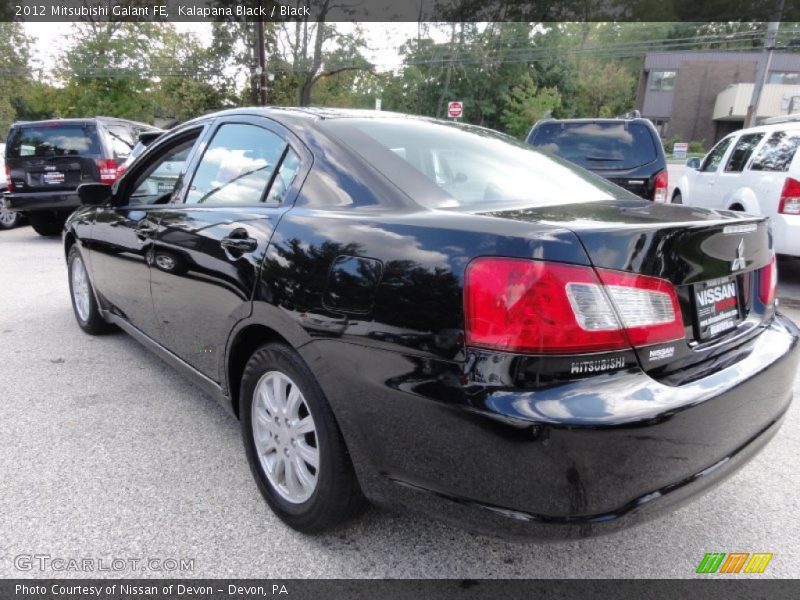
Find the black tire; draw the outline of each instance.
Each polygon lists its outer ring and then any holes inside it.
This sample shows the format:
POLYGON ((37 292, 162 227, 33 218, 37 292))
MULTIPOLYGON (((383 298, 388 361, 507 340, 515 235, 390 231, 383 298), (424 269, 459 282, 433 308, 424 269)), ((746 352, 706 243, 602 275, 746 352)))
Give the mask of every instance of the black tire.
POLYGON ((35 232, 40 235, 49 237, 54 236, 60 236, 64 227, 68 215, 48 213, 29 213, 28 216, 30 223, 35 232))
POLYGON ((672 198, 672 203, 675 204, 683 204, 682 197, 682 193, 681 195, 680 191, 675 191, 672 198))
POLYGON ((303 360, 294 350, 282 344, 270 343, 256 350, 247 363, 241 380, 239 412, 245 449, 252 473, 263 496, 275 514, 290 527, 305 533, 314 533, 329 529, 357 515, 366 508, 367 502, 361 491, 343 438, 330 407, 319 385, 303 360), (319 458, 316 486, 309 499, 301 503, 290 503, 277 491, 266 475, 256 451, 252 421, 252 408, 257 384, 266 373, 276 371, 289 377, 300 389, 316 429, 315 435, 319 458))
POLYGON ((112 325, 105 321, 99 311, 85 265, 77 245, 73 245, 70 249, 68 256, 68 274, 70 297, 72 303, 74 315, 79 326, 82 330, 91 335, 97 335, 102 334, 114 329, 112 325), (73 273, 77 266, 79 260, 86 274, 86 280, 88 287, 88 307, 86 310, 86 315, 82 316, 76 304, 76 295, 73 285, 73 273))

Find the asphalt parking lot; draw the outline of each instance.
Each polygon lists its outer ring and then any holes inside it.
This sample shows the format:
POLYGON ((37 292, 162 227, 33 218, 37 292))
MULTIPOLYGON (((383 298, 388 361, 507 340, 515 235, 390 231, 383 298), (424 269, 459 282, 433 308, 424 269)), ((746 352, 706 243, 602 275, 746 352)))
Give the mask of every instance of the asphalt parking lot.
MULTIPOLYGON (((606 537, 561 544, 519 544, 480 536, 419 518, 372 510, 349 526, 319 537, 308 537, 288 529, 271 513, 251 479, 236 423, 219 405, 122 332, 94 338, 82 333, 73 319, 60 240, 39 238, 28 226, 0 233, 0 538, 0 577, 81 576, 74 572, 20 571, 15 566, 15 556, 36 554, 75 559, 156 558, 195 559, 192 572, 145 572, 127 567, 113 575, 127 577, 155 576, 291 578, 332 577, 533 577, 691 577, 706 552, 771 552, 775 555, 763 577, 792 577, 800 573, 800 496, 800 468, 800 403, 795 402, 781 431, 762 454, 722 486, 675 513, 648 524, 606 537)), ((800 261, 782 262, 781 306, 793 319, 800 320, 800 261)))

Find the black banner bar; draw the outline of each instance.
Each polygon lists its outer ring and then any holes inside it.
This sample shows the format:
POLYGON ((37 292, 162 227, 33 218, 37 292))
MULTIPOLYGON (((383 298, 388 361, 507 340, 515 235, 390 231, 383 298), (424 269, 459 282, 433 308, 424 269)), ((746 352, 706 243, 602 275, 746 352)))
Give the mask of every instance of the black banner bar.
POLYGON ((688 597, 727 600, 738 598, 797 598, 800 591, 800 580, 758 580, 741 578, 721 579, 711 576, 706 579, 684 580, 371 580, 299 580, 293 579, 249 580, 130 580, 74 579, 52 580, 0 580, 0 598, 7 600, 171 600, 183 598, 211 600, 252 600, 266 598, 300 600, 326 600, 461 599, 466 600, 482 598, 509 600, 543 598, 554 600, 573 598, 589 599, 598 598, 646 598, 654 600, 671 600, 688 597))
POLYGON ((0 21, 58 22, 89 21, 175 22, 230 21, 276 21, 379 22, 383 21, 434 22, 452 21, 461 22, 516 21, 523 22, 590 21, 690 21, 694 22, 761 21, 800 21, 800 0, 674 0, 667 2, 655 2, 651 0, 4 0, 0 9, 0 21))

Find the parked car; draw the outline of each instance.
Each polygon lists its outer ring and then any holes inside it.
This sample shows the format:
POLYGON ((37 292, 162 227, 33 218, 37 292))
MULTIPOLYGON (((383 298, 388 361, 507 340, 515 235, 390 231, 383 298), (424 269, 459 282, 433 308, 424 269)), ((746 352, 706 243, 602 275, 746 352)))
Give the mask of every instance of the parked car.
POLYGON ((4 195, 7 190, 6 181, 6 173, 4 160, 5 152, 5 144, 0 142, 0 229, 10 229, 18 225, 19 221, 21 220, 21 216, 7 207, 4 195))
POLYGON ((785 121, 738 131, 725 137, 711 149, 697 169, 689 169, 680 179, 671 198, 673 203, 700 207, 738 211, 769 217, 772 225, 776 253, 800 257, 800 160, 797 156, 797 150, 800 145, 800 121, 785 121))
POLYGON ((661 202, 667 202, 668 176, 665 154, 657 130, 647 118, 611 118, 607 119, 544 119, 537 122, 527 136, 527 142, 532 146, 556 155, 593 172, 645 199, 661 202))
POLYGON ((8 193, 6 197, 8 207, 27 216, 34 230, 40 235, 51 236, 60 234, 67 216, 80 204, 76 192, 78 185, 87 182, 113 183, 117 176, 117 166, 128 156, 140 132, 150 130, 150 126, 136 122, 105 117, 83 119, 62 119, 43 121, 14 123, 9 129, 5 153, 8 193))
POLYGON ((798 362, 798 328, 775 310, 775 263, 765 218, 647 202, 595 175, 501 134, 473 126, 371 111, 253 108, 216 113, 188 122, 155 140, 113 186, 94 182, 77 188, 83 205, 68 219, 64 236, 71 296, 78 326, 91 335, 117 325, 196 382, 240 419, 245 449, 257 486, 278 517, 299 531, 319 531, 358 513, 366 501, 419 511, 497 534, 545 538, 581 537, 611 531, 670 509, 728 476, 759 451, 780 426, 789 405, 798 362), (177 156, 185 157, 172 191, 152 193, 147 179, 177 156), (354 324, 343 331, 321 322, 354 324))

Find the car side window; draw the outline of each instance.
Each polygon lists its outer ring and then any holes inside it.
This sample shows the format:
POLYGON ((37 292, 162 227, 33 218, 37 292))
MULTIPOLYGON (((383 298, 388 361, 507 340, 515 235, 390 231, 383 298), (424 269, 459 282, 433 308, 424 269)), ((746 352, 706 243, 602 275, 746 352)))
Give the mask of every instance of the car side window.
POLYGON ((264 201, 265 192, 286 149, 286 142, 278 135, 266 129, 253 125, 232 123, 222 125, 215 134, 204 153, 196 169, 186 200, 186 204, 256 204, 264 201))
POLYGON ((120 159, 126 158, 130 153, 135 144, 129 128, 121 126, 108 125, 106 129, 113 153, 115 158, 120 159))
POLYGON ((150 164, 137 178, 132 187, 133 191, 129 198, 128 204, 134 205, 164 203, 170 200, 175 190, 188 157, 196 141, 196 136, 186 140, 171 148, 150 164))
POLYGON ((702 172, 716 171, 722 160, 724 155, 731 143, 733 139, 731 136, 720 141, 709 153, 704 160, 699 170, 702 172))
POLYGON ((741 172, 744 168, 764 135, 763 133, 750 134, 742 135, 737 142, 725 167, 725 172, 741 172))
POLYGON ((766 171, 787 172, 800 143, 800 131, 779 131, 774 133, 769 137, 752 162, 750 169, 754 171, 766 171))
POLYGON ((300 157, 290 148, 288 148, 279 168, 277 176, 274 179, 267 196, 266 202, 270 204, 279 204, 284 202, 287 194, 301 165, 300 157))

